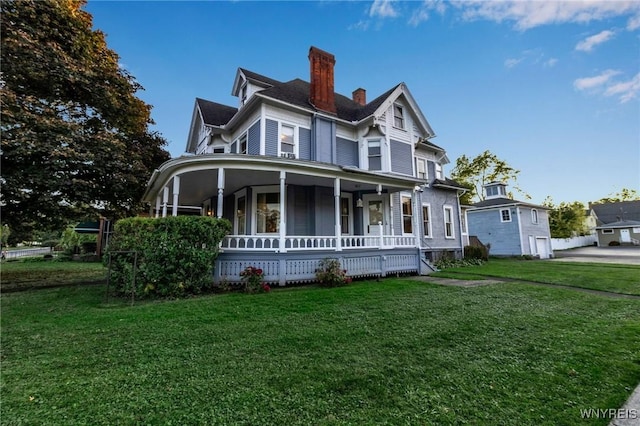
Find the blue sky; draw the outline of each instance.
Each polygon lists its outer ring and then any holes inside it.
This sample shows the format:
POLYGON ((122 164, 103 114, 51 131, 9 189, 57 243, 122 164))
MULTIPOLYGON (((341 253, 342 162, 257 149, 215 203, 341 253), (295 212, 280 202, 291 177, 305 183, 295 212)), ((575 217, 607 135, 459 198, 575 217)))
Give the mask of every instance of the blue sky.
POLYGON ((120 2, 90 0, 85 9, 94 16, 94 27, 106 33, 108 46, 119 54, 121 63, 146 89, 138 95, 153 107, 154 128, 169 141, 168 149, 173 157, 183 154, 196 96, 236 107, 231 89, 238 66, 283 81, 299 78, 309 81, 308 49, 312 45, 335 54, 335 91, 348 96, 358 87, 365 88, 370 101, 399 82, 405 82, 437 135, 432 141, 446 149, 451 162, 444 170, 448 173, 460 155, 474 156, 488 149, 521 171, 517 183, 539 204, 549 195, 555 201, 594 201, 625 188, 640 190, 640 1, 577 2, 509 1, 425 1, 217 2, 168 2, 160 1, 120 2))

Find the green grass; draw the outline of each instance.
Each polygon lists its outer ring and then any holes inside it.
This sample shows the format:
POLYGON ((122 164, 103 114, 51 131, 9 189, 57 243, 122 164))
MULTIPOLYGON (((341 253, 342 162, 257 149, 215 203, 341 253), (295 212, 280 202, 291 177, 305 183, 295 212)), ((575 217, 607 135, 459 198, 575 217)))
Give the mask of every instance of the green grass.
POLYGON ((20 261, 16 262, 3 262, 0 266, 0 291, 8 291, 19 289, 63 285, 102 281, 106 280, 107 270, 101 263, 95 262, 70 262, 48 261, 20 261))
POLYGON ((369 424, 489 424, 520 425, 607 424, 608 420, 580 421, 580 409, 620 407, 640 380, 640 301, 614 299, 562 289, 513 284, 466 288, 436 286, 408 279, 388 279, 381 282, 358 282, 346 287, 327 289, 312 287, 280 289, 262 295, 227 294, 172 301, 139 303, 130 308, 127 301, 104 302, 104 287, 80 286, 5 294, 2 298, 2 372, 0 384, 3 424, 244 424, 248 425, 369 424))
POLYGON ((492 258, 482 266, 478 266, 447 269, 432 275, 440 277, 458 278, 461 273, 460 279, 470 279, 474 276, 477 278, 500 277, 564 285, 569 286, 625 294, 640 295, 640 266, 611 264, 561 262, 545 260, 533 260, 529 261, 513 259, 504 259, 492 258))

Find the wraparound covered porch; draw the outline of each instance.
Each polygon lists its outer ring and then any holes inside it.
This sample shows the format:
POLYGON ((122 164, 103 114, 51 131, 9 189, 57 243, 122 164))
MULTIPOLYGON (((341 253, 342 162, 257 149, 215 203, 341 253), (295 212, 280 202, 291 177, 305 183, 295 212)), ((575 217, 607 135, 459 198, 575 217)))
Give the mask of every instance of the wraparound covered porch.
POLYGON ((150 214, 155 217, 182 214, 210 215, 227 219, 233 224, 233 232, 222 241, 222 251, 267 251, 280 252, 311 250, 338 251, 353 249, 378 249, 420 247, 420 234, 412 195, 422 182, 413 178, 370 172, 352 168, 307 161, 233 154, 215 154, 192 157, 183 157, 166 162, 152 176, 144 199, 152 204, 150 214), (401 205, 393 205, 393 194, 402 193, 405 197, 396 197, 401 205))

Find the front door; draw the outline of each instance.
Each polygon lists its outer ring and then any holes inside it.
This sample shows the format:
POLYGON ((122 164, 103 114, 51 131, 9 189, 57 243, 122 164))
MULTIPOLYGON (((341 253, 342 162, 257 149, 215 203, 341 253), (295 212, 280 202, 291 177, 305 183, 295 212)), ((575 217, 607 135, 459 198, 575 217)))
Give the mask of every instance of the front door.
POLYGON ((363 209, 364 235, 380 235, 380 224, 382 224, 383 233, 387 232, 389 214, 388 209, 388 198, 389 197, 375 194, 365 194, 363 197, 363 209))
POLYGON ((620 242, 623 243, 629 243, 631 242, 631 238, 629 229, 620 229, 620 242))

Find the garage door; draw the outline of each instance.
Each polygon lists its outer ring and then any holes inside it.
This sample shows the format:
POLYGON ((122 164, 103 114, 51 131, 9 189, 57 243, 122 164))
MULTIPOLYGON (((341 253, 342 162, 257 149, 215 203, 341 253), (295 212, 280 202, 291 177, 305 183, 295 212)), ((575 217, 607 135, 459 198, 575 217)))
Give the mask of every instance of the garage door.
POLYGON ((548 239, 543 237, 536 237, 536 244, 537 254, 539 255, 540 259, 546 259, 550 257, 549 246, 548 239))

